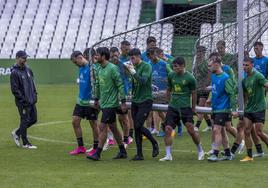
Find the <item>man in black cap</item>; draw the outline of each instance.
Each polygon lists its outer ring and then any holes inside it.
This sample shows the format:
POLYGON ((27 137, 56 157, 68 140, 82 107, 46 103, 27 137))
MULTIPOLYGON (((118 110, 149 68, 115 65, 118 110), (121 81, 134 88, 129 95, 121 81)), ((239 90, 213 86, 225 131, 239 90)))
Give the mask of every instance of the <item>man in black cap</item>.
POLYGON ((36 89, 33 78, 33 73, 31 69, 26 65, 28 54, 24 51, 18 51, 16 54, 16 61, 15 65, 11 69, 11 74, 10 78, 11 90, 15 98, 15 102, 19 112, 20 116, 20 123, 19 128, 12 131, 12 136, 16 145, 19 147, 31 149, 36 149, 37 147, 33 145, 28 141, 27 134, 27 129, 37 122, 37 112, 35 104, 37 101, 37 94, 36 89), (22 146, 20 141, 20 137, 22 140, 22 146))

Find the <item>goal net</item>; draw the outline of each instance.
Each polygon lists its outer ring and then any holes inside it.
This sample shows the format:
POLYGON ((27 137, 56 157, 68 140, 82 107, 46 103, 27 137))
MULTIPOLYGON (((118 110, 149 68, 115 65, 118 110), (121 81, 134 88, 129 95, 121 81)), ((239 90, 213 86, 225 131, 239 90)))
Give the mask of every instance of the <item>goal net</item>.
MULTIPOLYGON (((169 54, 174 57, 181 56, 185 58, 187 70, 193 72, 197 80, 198 90, 202 90, 206 86, 210 85, 207 66, 199 65, 206 62, 210 53, 219 51, 222 56, 223 63, 230 65, 236 74, 238 73, 237 58, 238 51, 237 42, 237 2, 234 0, 219 1, 200 7, 148 24, 142 25, 137 28, 117 34, 111 37, 103 39, 92 46, 93 48, 104 47, 118 47, 120 50, 120 43, 125 40, 129 41, 132 48, 138 48, 143 52, 147 50, 146 39, 150 36, 156 37, 157 45, 165 54, 169 54), (220 48, 224 48, 221 52, 220 48)), ((268 0, 244 0, 244 49, 252 55, 252 47, 255 41, 264 39, 263 43, 268 45, 268 0)), ((158 103, 157 99, 154 103, 158 103)))

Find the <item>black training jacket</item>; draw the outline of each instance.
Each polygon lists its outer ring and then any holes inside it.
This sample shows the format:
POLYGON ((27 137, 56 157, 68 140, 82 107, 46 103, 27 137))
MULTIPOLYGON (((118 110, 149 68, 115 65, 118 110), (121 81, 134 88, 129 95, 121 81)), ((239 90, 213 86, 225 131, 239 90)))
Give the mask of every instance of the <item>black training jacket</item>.
POLYGON ((27 66, 20 67, 19 65, 15 64, 15 65, 11 67, 11 73, 10 78, 11 90, 12 92, 15 97, 15 101, 17 106, 22 106, 24 107, 35 104, 37 101, 37 94, 36 89, 33 78, 33 73, 30 68, 26 65, 27 66))

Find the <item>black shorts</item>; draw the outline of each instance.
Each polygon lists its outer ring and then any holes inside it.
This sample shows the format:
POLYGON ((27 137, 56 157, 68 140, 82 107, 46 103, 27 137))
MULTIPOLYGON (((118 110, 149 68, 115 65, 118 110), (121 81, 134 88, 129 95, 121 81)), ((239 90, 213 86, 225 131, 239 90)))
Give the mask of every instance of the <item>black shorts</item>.
POLYGON ((98 110, 93 108, 89 106, 83 106, 76 104, 73 112, 73 116, 77 116, 83 119, 86 118, 88 120, 97 120, 99 110, 98 112, 98 110))
POLYGON ((211 117, 212 117, 213 123, 215 125, 225 126, 226 122, 231 122, 232 119, 231 114, 232 113, 213 113, 211 117))
POLYGON ((197 93, 197 104, 199 104, 200 97, 201 98, 205 98, 207 100, 209 96, 209 93, 201 92, 199 93, 197 93))
POLYGON ((120 115, 124 115, 128 114, 128 110, 127 109, 124 113, 120 107, 116 109, 116 113, 120 115))
POLYGON ((166 118, 164 123, 164 127, 168 125, 175 129, 177 125, 179 125, 181 119, 183 123, 184 124, 188 122, 189 123, 194 123, 193 116, 193 112, 191 108, 190 107, 184 108, 180 108, 180 112, 177 110, 169 106, 167 111, 166 118))
POLYGON ((114 123, 116 120, 116 114, 117 108, 103 108, 105 109, 101 109, 102 113, 101 123, 110 124, 114 123))
POLYGON ((265 112, 266 112, 264 109, 263 111, 252 113, 244 113, 244 117, 249 119, 249 120, 253 122, 251 123, 263 123, 264 125, 265 119, 265 112))

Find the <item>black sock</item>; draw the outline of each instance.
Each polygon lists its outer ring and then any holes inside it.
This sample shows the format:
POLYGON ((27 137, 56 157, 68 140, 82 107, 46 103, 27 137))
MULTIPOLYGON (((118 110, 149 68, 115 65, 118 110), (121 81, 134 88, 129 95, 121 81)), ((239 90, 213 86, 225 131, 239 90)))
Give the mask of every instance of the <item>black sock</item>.
POLYGON ((210 119, 206 119, 207 126, 210 127, 212 126, 210 119))
POLYGON ((198 120, 195 125, 195 127, 199 128, 201 124, 202 121, 198 120))
POLYGON ((231 156, 230 149, 231 148, 228 148, 224 149, 225 156, 231 156))
POLYGON ((263 153, 262 145, 261 144, 257 144, 255 145, 257 152, 258 153, 263 153))
POLYGON ((237 150, 239 146, 239 144, 235 143, 234 143, 231 149, 231 151, 234 155, 237 150))
POLYGON ((120 152, 125 153, 126 153, 126 152, 125 148, 123 144, 119 145, 118 144, 120 152))
POLYGON ((78 138, 77 137, 77 142, 79 147, 82 146, 84 146, 83 139, 82 137, 78 138))
POLYGON ((93 149, 97 149, 99 141, 98 143, 98 141, 94 141, 93 145, 93 149))
POLYGON ((214 156, 215 154, 218 158, 219 150, 214 150, 213 152, 214 156))
POLYGON ((95 154, 99 156, 100 156, 101 152, 102 152, 102 148, 97 147, 96 152, 95 154))
POLYGON ((247 155, 252 158, 252 149, 247 149, 247 155))
POLYGON ((129 135, 132 139, 133 137, 133 135, 134 129, 130 129, 129 131, 129 135))
POLYGON ((128 136, 124 136, 123 142, 126 143, 128 143, 128 136))

